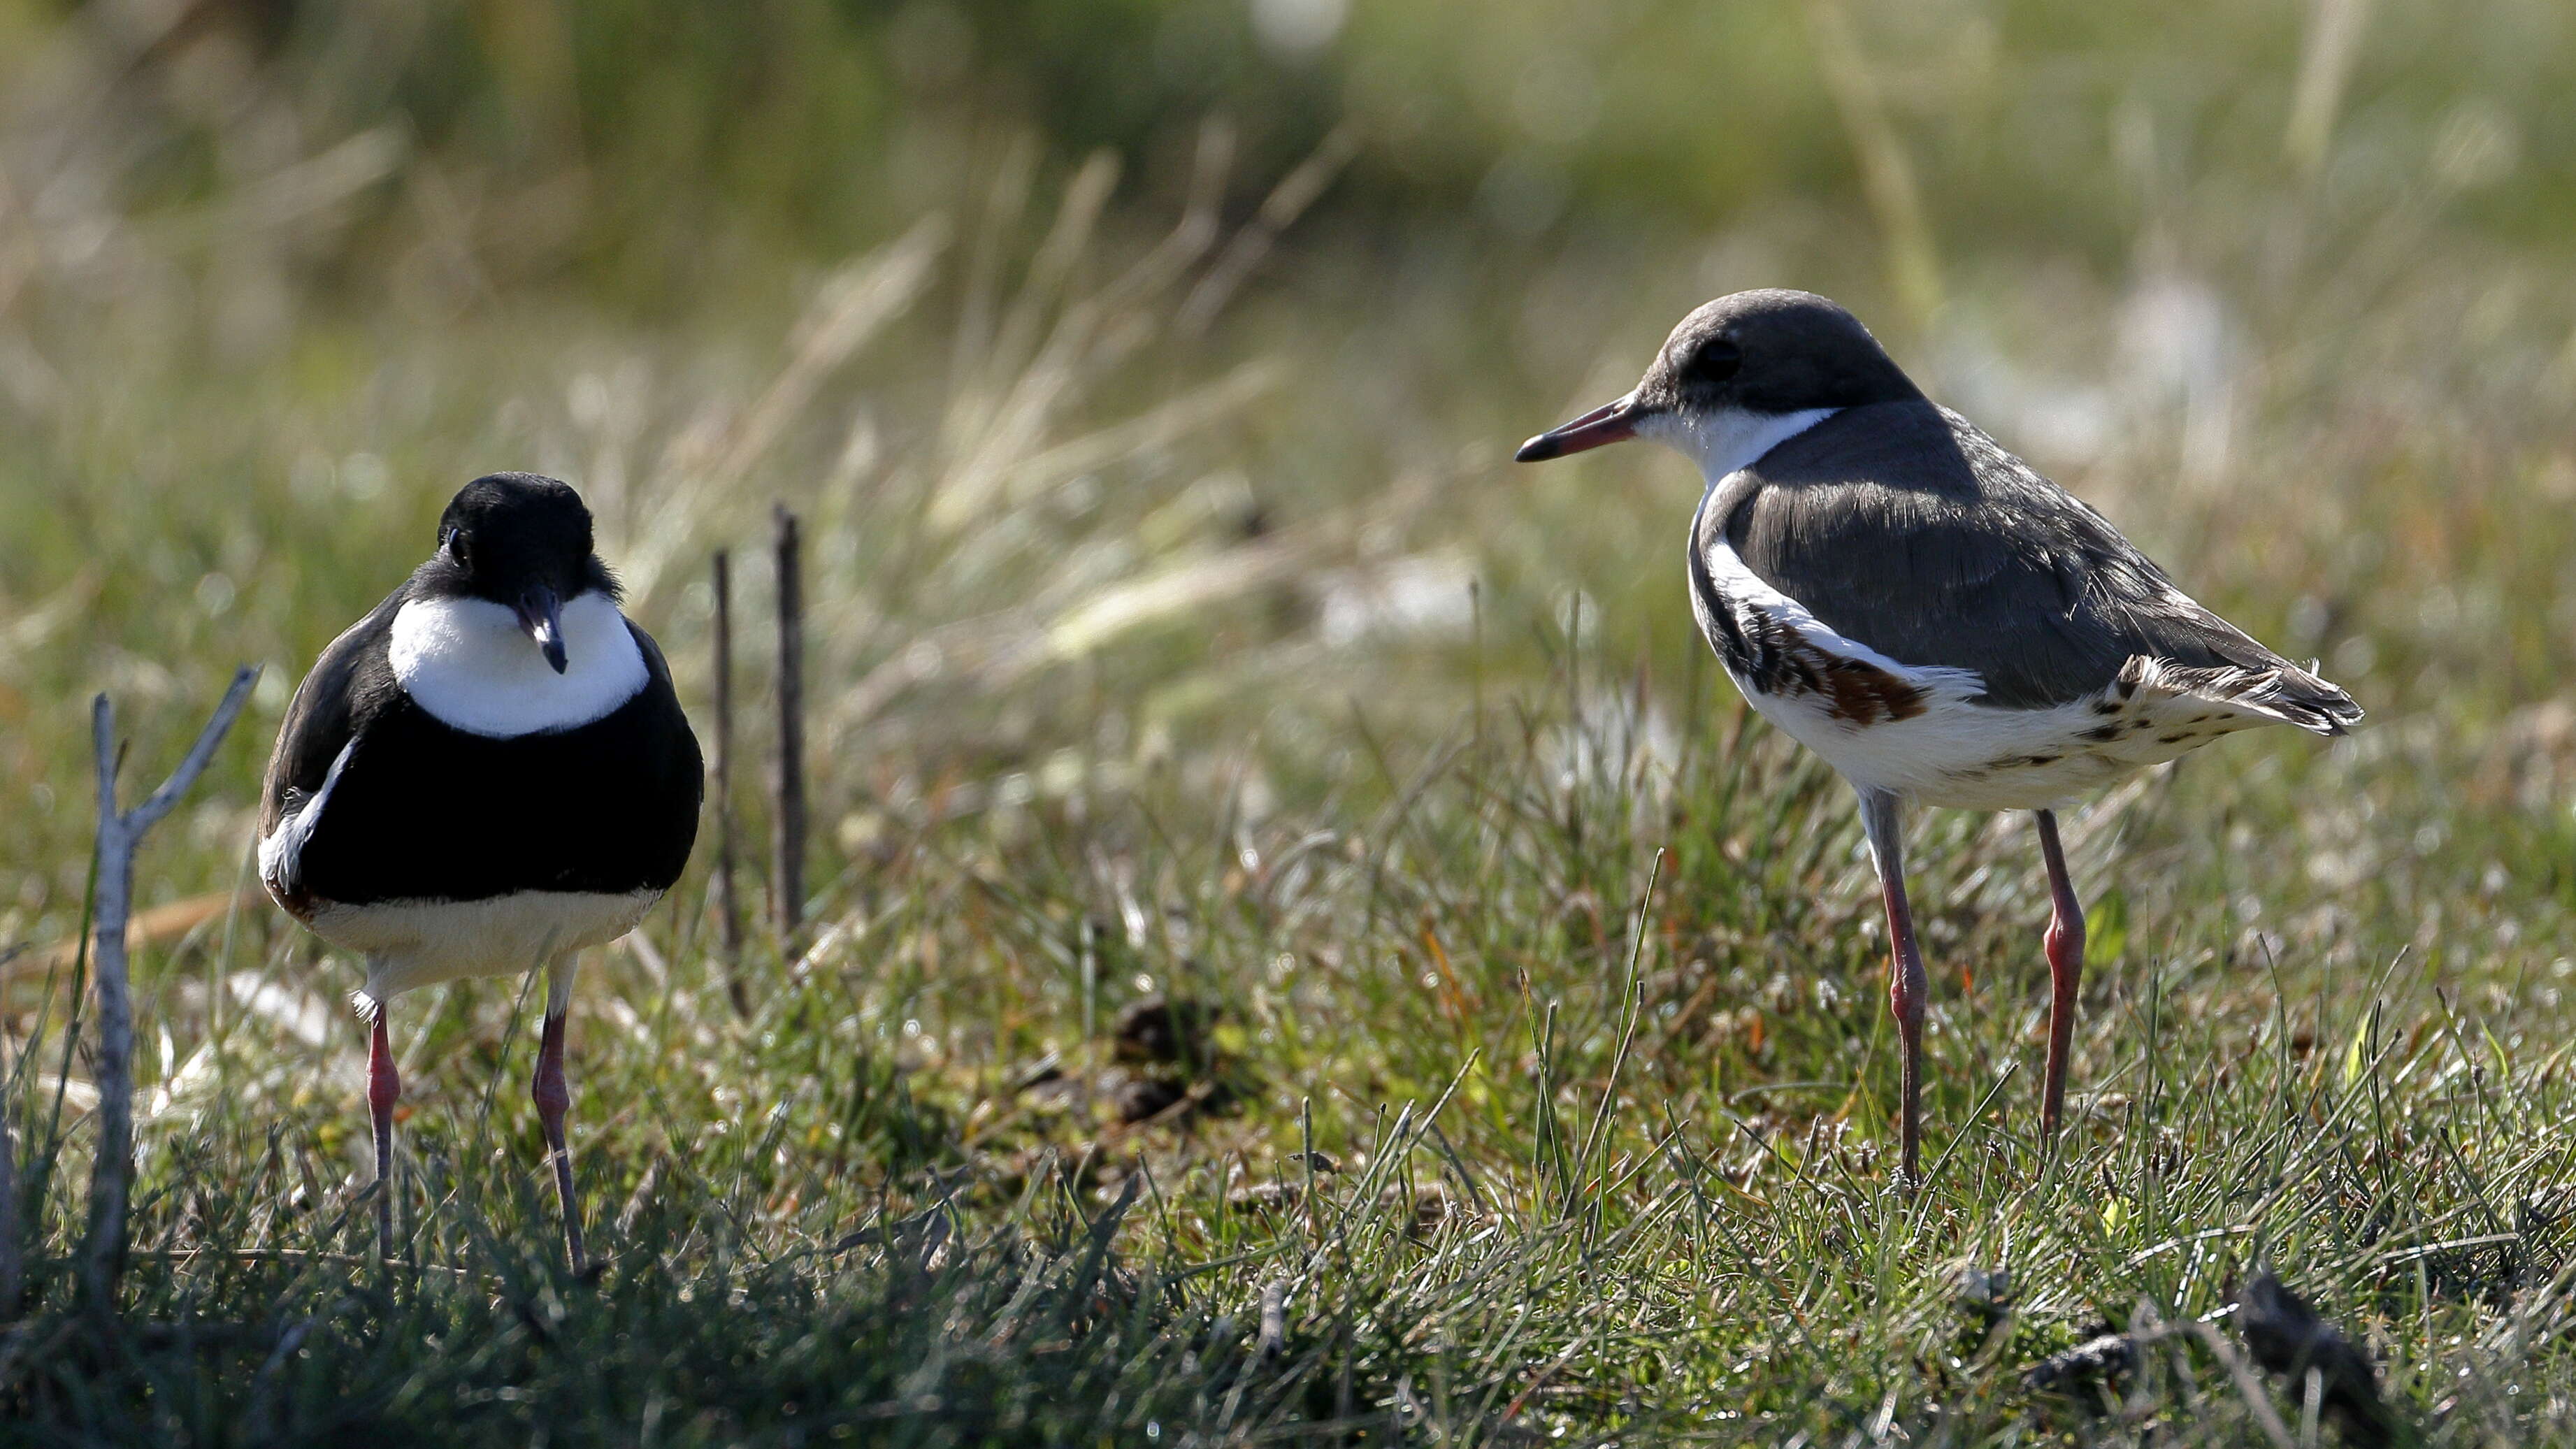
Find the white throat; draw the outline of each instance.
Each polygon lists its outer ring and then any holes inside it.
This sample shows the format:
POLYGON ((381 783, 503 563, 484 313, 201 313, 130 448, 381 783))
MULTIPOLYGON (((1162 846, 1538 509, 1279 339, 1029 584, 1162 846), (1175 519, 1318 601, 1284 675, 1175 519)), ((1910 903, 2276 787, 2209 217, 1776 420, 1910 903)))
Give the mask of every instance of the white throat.
POLYGON ((1712 488, 1729 475, 1758 461, 1775 447, 1840 411, 1836 408, 1813 408, 1785 414, 1758 413, 1729 407, 1688 421, 1672 413, 1660 413, 1646 420, 1638 433, 1679 451, 1701 467, 1707 486, 1712 488))
POLYGON ((632 698, 648 681, 643 656, 614 600, 590 590, 562 605, 560 617, 568 670, 558 676, 521 628, 513 609, 487 600, 464 598, 417 599, 403 604, 391 626, 390 661, 394 677, 413 700, 441 722, 468 733, 499 738, 569 729, 602 718, 632 698))

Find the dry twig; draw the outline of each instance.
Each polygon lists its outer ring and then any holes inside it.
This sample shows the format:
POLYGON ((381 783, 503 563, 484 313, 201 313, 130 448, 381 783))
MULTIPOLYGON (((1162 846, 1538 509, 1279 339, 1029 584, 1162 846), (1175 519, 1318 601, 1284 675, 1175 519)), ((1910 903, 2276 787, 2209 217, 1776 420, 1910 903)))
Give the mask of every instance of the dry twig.
POLYGON ((798 524, 795 514, 780 504, 775 510, 775 565, 778 595, 777 748, 775 783, 773 908, 782 945, 790 939, 801 924, 806 807, 802 762, 803 748, 802 693, 803 615, 798 524))
POLYGON ((728 550, 717 550, 713 556, 713 664, 714 712, 713 811, 716 829, 715 892, 728 992, 738 1015, 747 1018, 750 1014, 745 989, 740 978, 743 925, 735 875, 734 817, 730 786, 733 752, 732 592, 728 550))
POLYGON ((241 710, 259 673, 256 665, 239 667, 229 689, 177 768, 146 800, 129 811, 119 811, 116 800, 119 759, 111 701, 103 692, 93 701, 93 735, 98 784, 97 880, 93 921, 93 980, 100 1037, 95 1080, 99 1095, 100 1139, 89 1192, 87 1233, 82 1262, 83 1288, 93 1309, 106 1309, 122 1261, 132 1174, 132 1073, 133 1027, 127 968, 127 932, 134 858, 144 835, 169 812, 203 772, 241 710))

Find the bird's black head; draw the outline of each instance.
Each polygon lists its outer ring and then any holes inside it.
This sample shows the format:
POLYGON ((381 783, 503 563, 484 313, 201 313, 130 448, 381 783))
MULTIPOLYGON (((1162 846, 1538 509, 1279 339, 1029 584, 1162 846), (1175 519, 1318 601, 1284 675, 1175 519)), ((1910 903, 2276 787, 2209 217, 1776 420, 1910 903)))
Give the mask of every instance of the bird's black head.
POLYGON ((593 550, 592 518, 575 490, 559 480, 528 473, 498 473, 478 478, 461 489, 441 515, 438 552, 415 575, 415 592, 426 597, 475 597, 508 607, 558 674, 567 667, 560 616, 561 604, 593 590, 616 599, 619 585, 593 550))
POLYGON ((1708 451, 1693 444, 1744 419, 1766 419, 1818 409, 1838 409, 1923 396, 1856 317, 1829 299, 1798 291, 1767 289, 1735 293, 1702 305, 1677 324, 1640 382, 1627 396, 1522 445, 1519 461, 1541 461, 1642 434, 1664 438, 1688 452, 1708 451))

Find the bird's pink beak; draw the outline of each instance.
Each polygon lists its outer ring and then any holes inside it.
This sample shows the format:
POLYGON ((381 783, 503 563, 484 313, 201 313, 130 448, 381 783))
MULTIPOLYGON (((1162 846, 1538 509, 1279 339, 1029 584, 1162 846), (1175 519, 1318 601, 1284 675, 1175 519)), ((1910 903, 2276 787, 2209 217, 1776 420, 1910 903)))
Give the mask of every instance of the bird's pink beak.
POLYGON ((1516 452, 1515 461, 1526 463, 1553 459, 1634 438, 1639 411, 1633 393, 1595 409, 1555 429, 1530 438, 1516 452))

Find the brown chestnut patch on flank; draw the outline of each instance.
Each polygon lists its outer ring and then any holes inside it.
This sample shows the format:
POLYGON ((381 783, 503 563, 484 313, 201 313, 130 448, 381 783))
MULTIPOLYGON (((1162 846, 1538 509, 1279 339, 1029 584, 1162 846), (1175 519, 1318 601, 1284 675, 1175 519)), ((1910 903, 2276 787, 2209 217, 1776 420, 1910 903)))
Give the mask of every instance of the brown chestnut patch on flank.
POLYGON ((1745 622, 1756 626, 1775 663, 1771 693, 1805 694, 1825 701, 1829 717, 1861 726, 1911 719, 1926 712, 1926 692, 1869 662, 1840 656, 1811 642, 1798 628, 1755 610, 1745 622))
POLYGON ((1860 724, 1899 721, 1925 713, 1924 692, 1875 666, 1814 651, 1825 663, 1826 692, 1832 701, 1829 711, 1832 717, 1860 724))

